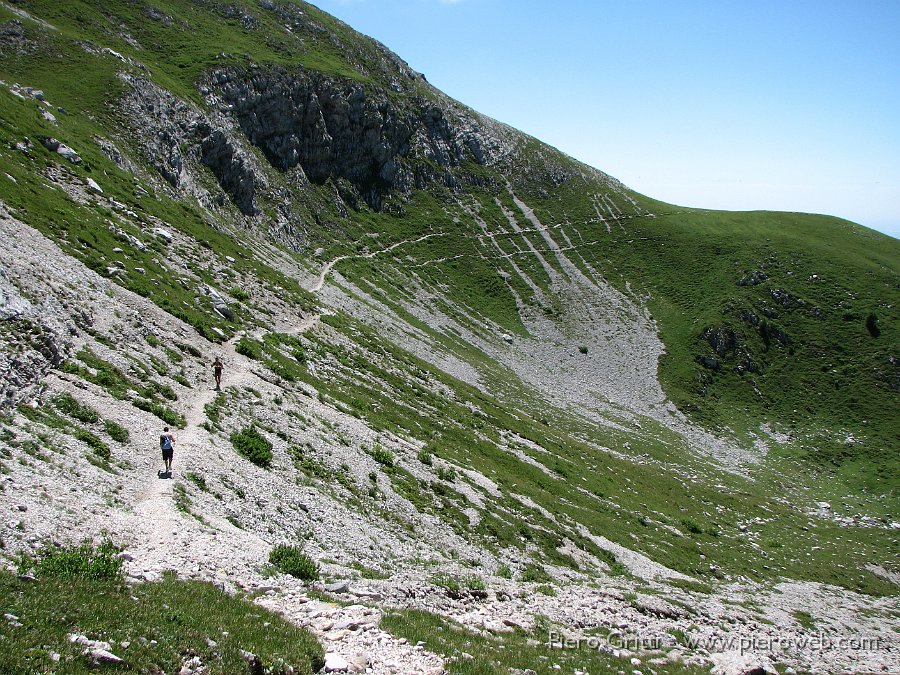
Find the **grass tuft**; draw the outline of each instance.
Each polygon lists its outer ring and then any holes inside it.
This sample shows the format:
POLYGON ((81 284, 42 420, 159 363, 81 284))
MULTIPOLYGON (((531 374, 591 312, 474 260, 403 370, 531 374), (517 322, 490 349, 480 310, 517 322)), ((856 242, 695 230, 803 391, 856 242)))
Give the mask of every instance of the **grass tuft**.
POLYGON ((318 564, 308 555, 303 552, 300 547, 282 544, 275 547, 270 551, 269 562, 282 572, 305 581, 313 581, 318 579, 320 574, 318 564))
POLYGON ((236 431, 231 434, 230 439, 235 448, 240 454, 253 463, 263 468, 267 468, 271 465, 272 457, 272 444, 253 426, 248 426, 239 431, 236 431))

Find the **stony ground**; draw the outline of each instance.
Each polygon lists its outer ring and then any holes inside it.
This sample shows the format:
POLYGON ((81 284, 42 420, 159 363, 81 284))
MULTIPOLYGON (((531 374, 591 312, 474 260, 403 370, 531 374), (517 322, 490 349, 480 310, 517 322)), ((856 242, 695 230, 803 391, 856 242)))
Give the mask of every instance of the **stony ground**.
MULTIPOLYGON (((266 471, 235 454, 227 435, 250 417, 286 430, 331 471, 346 465, 351 476, 363 483, 378 466, 365 450, 377 441, 413 472, 418 448, 413 441, 376 430, 324 401, 307 385, 286 392, 262 367, 234 351, 235 340, 219 346, 206 342, 191 329, 146 300, 128 292, 73 260, 38 233, 4 212, 1 221, 0 309, 43 330, 58 355, 67 357, 85 345, 125 369, 130 360, 165 359, 165 347, 181 342, 202 355, 183 358, 184 384, 173 385, 186 425, 177 435, 173 477, 161 477, 157 443, 161 420, 80 379, 53 369, 54 354, 26 341, 4 351, 3 369, 22 373, 13 394, 45 410, 56 393, 68 392, 130 431, 130 441, 115 447, 109 466, 88 461, 88 449, 67 435, 39 428, 17 413, 14 424, 17 441, 45 435, 39 447, 8 444, 9 474, 0 475, 0 533, 7 553, 51 541, 71 543, 105 534, 124 548, 126 574, 135 580, 154 579, 164 570, 211 581, 230 592, 249 591, 263 605, 314 631, 330 654, 327 668, 372 673, 443 673, 444 658, 382 631, 378 619, 391 607, 423 608, 450 617, 473 629, 499 634, 519 626, 530 630, 541 615, 579 637, 598 627, 654 638, 653 648, 627 650, 652 670, 678 660, 738 674, 754 663, 772 669, 764 648, 739 656, 740 641, 776 636, 789 646, 780 661, 811 672, 900 672, 900 639, 884 617, 898 612, 896 599, 874 599, 814 584, 784 583, 772 588, 739 582, 712 596, 673 585, 681 575, 620 546, 614 550, 633 576, 585 575, 553 569, 555 596, 537 592, 534 585, 496 577, 501 563, 518 570, 528 561, 514 550, 504 560, 455 534, 446 524, 411 507, 383 477, 376 480, 385 500, 383 512, 356 508, 340 488, 318 480, 298 481, 286 443, 275 445, 272 469, 266 471), (301 540, 323 569, 325 580, 313 586, 274 572, 266 563, 272 545, 301 540), (814 649, 802 644, 816 635, 798 624, 794 612, 808 612, 819 629, 835 634, 877 638, 879 649, 854 649, 840 644, 814 649), (435 573, 470 575, 474 569, 486 579, 487 593, 454 598, 433 581, 435 573), (224 397, 229 409, 221 428, 209 425, 207 407, 216 403, 208 365, 218 353, 226 362, 224 397), (677 644, 671 631, 691 631, 700 641, 694 647, 677 644), (379 571, 382 579, 364 578, 361 570, 379 571)), ((614 306, 616 319, 597 326, 599 333, 577 337, 598 345, 629 335, 630 345, 644 356, 660 353, 651 322, 628 297, 610 294, 587 302, 587 289, 598 284, 568 267, 572 278, 558 280, 561 293, 572 293, 589 321, 614 306)), ((547 363, 564 364, 563 339, 534 319, 532 342, 512 344, 506 352, 471 334, 528 380, 528 369, 542 369, 532 377, 547 377, 547 363)), ((608 400, 648 413, 667 408, 658 385, 649 372, 639 375, 633 396, 617 390, 615 377, 601 387, 608 400)), ((363 294, 329 266, 311 273, 307 287, 320 291, 326 305, 359 307, 363 294)), ((323 330, 316 316, 275 315, 274 321, 285 333, 323 330)), ((485 491, 470 490, 471 500, 485 499, 492 481, 474 475, 485 491)), ((548 386, 577 397, 582 391, 561 380, 548 386)), ((373 303, 388 329, 399 320, 373 303)), ((424 340, 407 335, 406 344, 424 353, 424 340)), ((429 354, 434 361, 454 367, 450 356, 429 354)), ((595 357, 612 363, 616 348, 595 357)), ((618 381, 631 363, 620 361, 618 381)), ((464 380, 478 375, 459 366, 464 380)))

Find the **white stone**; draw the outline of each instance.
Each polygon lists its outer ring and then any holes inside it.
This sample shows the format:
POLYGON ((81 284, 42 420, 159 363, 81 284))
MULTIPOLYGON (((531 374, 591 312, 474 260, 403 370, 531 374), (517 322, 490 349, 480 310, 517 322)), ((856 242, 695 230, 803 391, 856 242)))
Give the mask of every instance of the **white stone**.
POLYGON ((172 233, 168 230, 163 228, 157 227, 152 230, 153 234, 162 239, 167 243, 171 243, 174 238, 172 233))
POLYGON ((325 672, 346 672, 349 668, 349 662, 341 655, 334 653, 325 653, 325 663, 324 668, 325 672))

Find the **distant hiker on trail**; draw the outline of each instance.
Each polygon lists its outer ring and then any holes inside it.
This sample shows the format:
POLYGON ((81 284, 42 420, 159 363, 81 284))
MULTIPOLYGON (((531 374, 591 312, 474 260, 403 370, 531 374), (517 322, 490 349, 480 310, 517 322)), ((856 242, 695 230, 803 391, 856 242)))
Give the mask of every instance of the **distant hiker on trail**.
POLYGON ((213 364, 214 377, 216 384, 215 390, 218 391, 221 389, 221 382, 222 372, 224 365, 220 358, 217 356, 213 364))
POLYGON ((172 433, 169 432, 169 427, 165 427, 160 437, 160 447, 162 452, 162 456, 165 466, 165 470, 163 475, 171 475, 171 467, 173 458, 175 437, 172 433))

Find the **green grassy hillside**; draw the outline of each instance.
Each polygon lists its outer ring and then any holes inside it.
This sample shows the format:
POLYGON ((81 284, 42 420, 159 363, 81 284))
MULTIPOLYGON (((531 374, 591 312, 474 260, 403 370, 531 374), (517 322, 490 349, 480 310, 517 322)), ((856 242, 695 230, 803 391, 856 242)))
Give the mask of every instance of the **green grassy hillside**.
MULTIPOLYGON (((637 197, 654 216, 627 219, 620 230, 608 233, 597 223, 582 229, 599 240, 581 252, 619 286, 627 282, 646 291, 667 352, 660 362, 660 378, 672 400, 692 418, 723 433, 736 435, 745 441, 766 422, 794 438, 795 459, 847 479, 854 487, 893 497, 900 486, 896 450, 900 435, 900 421, 892 413, 900 393, 900 375, 897 292, 900 282, 900 241, 846 221, 822 215, 768 212, 726 212, 682 208, 637 197)), ((592 213, 580 189, 565 185, 547 198, 535 193, 542 217, 552 222, 560 213, 589 224, 592 213)))
MULTIPOLYGON (((430 165, 435 176, 407 194, 390 194, 379 210, 343 196, 352 192, 341 175, 314 182, 271 166, 259 147, 243 144, 260 175, 260 215, 246 218, 226 199, 217 207, 167 186, 141 151, 137 130, 120 105, 127 88, 121 73, 146 78, 214 118, 229 109, 209 110, 197 84, 213 67, 262 65, 317 72, 344 86, 379 92, 399 110, 418 110, 442 97, 387 56, 384 49, 306 3, 160 0, 153 3, 26 0, 0 7, 0 159, 0 199, 7 208, 95 270, 153 301, 215 342, 258 327, 264 338, 242 342, 244 350, 285 381, 313 384, 323 398, 380 429, 428 443, 427 454, 479 470, 498 484, 497 512, 486 509, 477 527, 469 524, 462 495, 440 477, 424 486, 399 468, 388 473, 395 490, 462 533, 490 546, 535 550, 536 561, 578 567, 558 546, 565 539, 625 572, 576 525, 705 580, 793 578, 823 581, 875 594, 891 594, 896 586, 865 569, 866 562, 896 560, 897 543, 885 532, 809 520, 806 511, 815 498, 845 500, 848 508, 883 518, 897 513, 900 371, 900 242, 831 217, 768 212, 732 213, 675 207, 645 197, 523 135, 510 134, 495 160, 444 165, 431 158, 398 158, 401 167, 430 165), (691 421, 748 448, 768 427, 780 439, 747 479, 719 470, 661 421, 624 413, 611 425, 600 424, 550 399, 463 335, 463 329, 498 343, 495 327, 515 338, 529 337, 524 314, 534 312, 573 334, 567 302, 553 280, 571 274, 517 201, 528 204, 584 277, 601 278, 628 297, 645 299, 665 348, 657 373, 666 394, 691 421), (274 312, 258 297, 279 298, 285 315, 309 314, 317 304, 291 271, 310 274, 340 256, 336 270, 370 295, 359 302, 386 307, 440 350, 466 363, 481 376, 481 388, 464 383, 393 343, 391 334, 342 313, 324 321, 329 339, 278 334, 274 312), (216 284, 237 301, 238 318, 226 320, 196 288, 216 284), (453 325, 441 331, 416 314, 414 306, 429 293, 453 325), (115 250, 131 237, 147 242, 118 272, 110 271, 115 250), (758 521, 767 564, 750 554, 740 527, 758 521), (44 146, 51 136, 76 149, 82 160, 74 165, 44 146), (290 201, 296 208, 294 233, 276 229, 278 207, 290 201), (113 140, 135 168, 112 160, 99 141, 113 140), (13 83, 42 90, 44 102, 12 93, 13 83), (550 466, 547 472, 511 457, 510 447, 550 466), (171 246, 152 234, 158 226, 174 230, 171 246), (159 259, 180 261, 175 274, 161 271, 159 259), (541 508, 523 509, 513 493, 529 498, 541 508), (103 199, 85 187, 89 178, 102 185, 103 199)), ((194 160, 195 180, 212 194, 218 189, 212 171, 194 160)), ((186 163, 196 149, 183 142, 186 163)), ((68 371, 83 372, 73 358, 68 371)))

